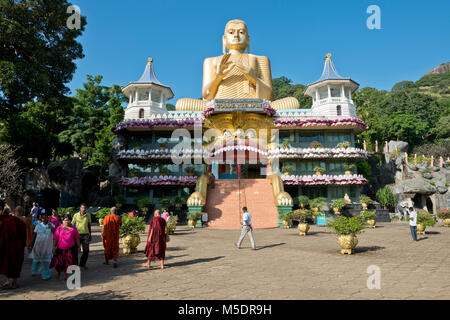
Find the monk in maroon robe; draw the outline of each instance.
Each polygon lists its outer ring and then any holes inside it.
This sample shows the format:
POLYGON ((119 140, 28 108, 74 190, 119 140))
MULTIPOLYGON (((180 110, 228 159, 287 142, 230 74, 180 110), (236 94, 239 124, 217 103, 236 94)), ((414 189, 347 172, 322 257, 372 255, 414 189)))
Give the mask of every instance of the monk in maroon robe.
POLYGON ((0 218, 0 273, 6 276, 5 281, 0 284, 0 288, 8 287, 10 283, 10 278, 14 279, 10 288, 17 289, 17 280, 20 276, 21 271, 24 258, 24 253, 27 237, 26 225, 22 218, 18 216, 21 210, 15 210, 16 216, 9 216, 9 210, 5 210, 0 218))
POLYGON ((146 247, 144 251, 147 257, 148 261, 143 266, 150 269, 151 261, 160 260, 160 268, 164 270, 164 263, 166 247, 166 235, 165 231, 166 227, 166 222, 160 215, 160 210, 156 210, 150 224, 147 242, 146 247))

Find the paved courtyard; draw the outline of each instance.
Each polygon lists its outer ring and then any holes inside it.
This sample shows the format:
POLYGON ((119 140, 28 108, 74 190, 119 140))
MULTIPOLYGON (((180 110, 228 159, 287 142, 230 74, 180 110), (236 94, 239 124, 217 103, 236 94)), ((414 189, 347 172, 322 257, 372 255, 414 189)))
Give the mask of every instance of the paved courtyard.
POLYGON ((334 233, 324 227, 312 226, 308 236, 300 237, 296 229, 277 229, 255 230, 254 235, 258 250, 251 252, 248 237, 244 240, 242 249, 238 250, 232 246, 239 236, 239 231, 198 229, 193 230, 180 225, 168 244, 166 269, 160 270, 156 265, 149 270, 140 267, 145 260, 143 252, 147 235, 142 235, 138 254, 127 256, 121 254, 118 269, 103 265, 103 254, 100 239, 100 228, 95 225, 91 253, 88 263, 89 270, 82 272, 81 289, 68 290, 64 281, 58 281, 54 278, 46 282, 31 276, 31 261, 27 260, 24 265, 18 289, 0 290, 0 299, 225 299, 450 299, 450 228, 445 228, 440 221, 417 243, 412 242, 408 224, 404 222, 378 223, 377 229, 367 229, 358 236, 359 242, 354 255, 341 255, 334 233), (372 265, 378 266, 381 271, 381 289, 367 289, 368 276, 367 268, 372 265))

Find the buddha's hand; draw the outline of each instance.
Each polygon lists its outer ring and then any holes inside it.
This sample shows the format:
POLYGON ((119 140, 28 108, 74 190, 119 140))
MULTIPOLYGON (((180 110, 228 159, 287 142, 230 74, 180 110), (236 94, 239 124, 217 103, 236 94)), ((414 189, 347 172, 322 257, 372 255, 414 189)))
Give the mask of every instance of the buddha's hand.
POLYGON ((217 75, 223 77, 227 75, 232 69, 235 65, 228 61, 229 58, 231 54, 227 53, 229 54, 224 54, 221 58, 220 63, 217 65, 216 72, 217 75))

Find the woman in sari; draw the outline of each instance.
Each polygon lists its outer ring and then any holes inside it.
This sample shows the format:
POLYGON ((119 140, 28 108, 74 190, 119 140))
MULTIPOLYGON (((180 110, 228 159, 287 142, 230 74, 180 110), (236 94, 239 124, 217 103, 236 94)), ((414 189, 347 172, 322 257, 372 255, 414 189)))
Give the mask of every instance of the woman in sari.
POLYGON ((29 247, 30 254, 29 257, 33 259, 32 266, 32 276, 37 276, 39 272, 41 272, 41 276, 44 281, 50 279, 51 275, 50 263, 52 259, 53 235, 55 231, 53 224, 49 222, 49 218, 46 214, 40 215, 40 220, 35 226, 31 243, 29 247))
POLYGON ((160 210, 156 210, 150 224, 148 237, 146 247, 144 251, 147 257, 147 263, 143 264, 142 267, 150 268, 151 264, 151 261, 160 260, 160 269, 164 269, 164 263, 166 247, 166 235, 165 231, 166 227, 166 221, 160 217, 160 210))
POLYGON ((61 217, 60 217, 55 209, 52 209, 52 214, 50 218, 49 217, 49 222, 52 223, 55 229, 56 230, 62 223, 61 217))
POLYGON ((61 272, 65 273, 64 279, 67 279, 67 268, 72 265, 78 265, 78 253, 81 252, 81 246, 79 238, 79 234, 76 228, 72 226, 71 221, 72 219, 70 214, 66 214, 64 217, 63 224, 55 232, 53 239, 53 258, 49 268, 55 268, 58 273, 57 279, 59 280, 61 272))

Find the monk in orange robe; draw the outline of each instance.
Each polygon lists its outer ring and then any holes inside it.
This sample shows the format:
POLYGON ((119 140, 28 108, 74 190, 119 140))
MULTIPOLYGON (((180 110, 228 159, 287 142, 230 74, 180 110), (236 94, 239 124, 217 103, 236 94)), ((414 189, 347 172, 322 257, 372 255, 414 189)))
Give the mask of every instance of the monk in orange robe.
POLYGON ((111 214, 106 216, 103 221, 102 240, 104 248, 105 260, 104 264, 109 265, 109 260, 114 260, 114 268, 118 268, 117 259, 119 255, 119 238, 120 234, 121 220, 117 213, 117 209, 118 208, 114 207, 110 210, 111 214))

